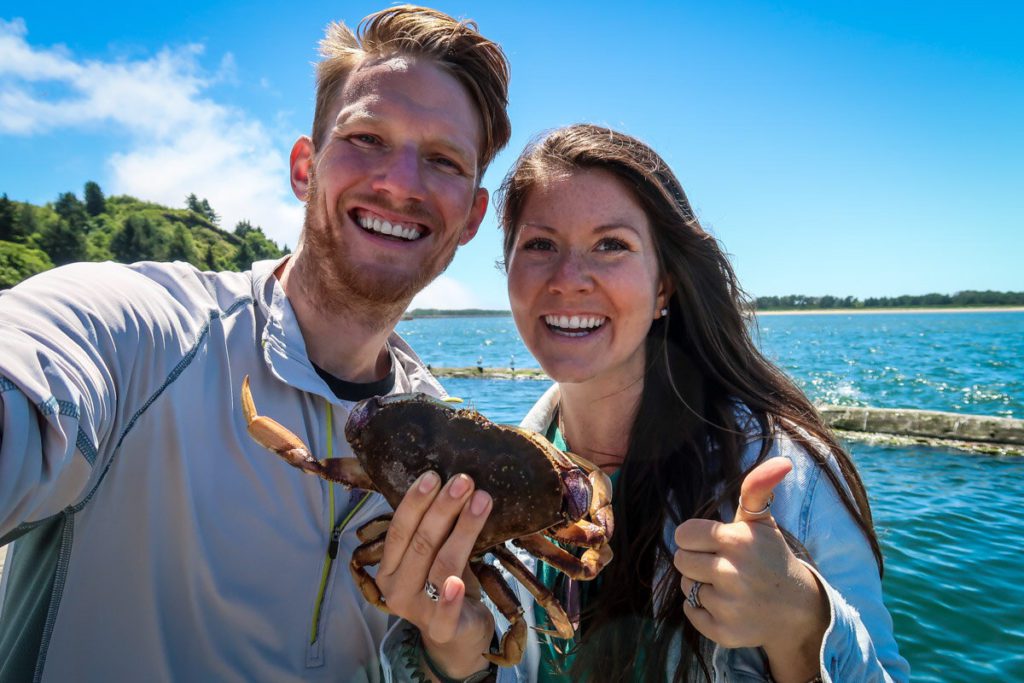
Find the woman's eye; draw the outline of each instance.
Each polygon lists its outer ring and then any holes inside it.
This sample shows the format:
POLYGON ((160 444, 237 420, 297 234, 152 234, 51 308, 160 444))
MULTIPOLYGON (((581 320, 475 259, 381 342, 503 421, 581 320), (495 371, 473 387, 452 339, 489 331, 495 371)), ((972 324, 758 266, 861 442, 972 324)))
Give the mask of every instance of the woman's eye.
POLYGON ((614 251, 629 250, 629 245, 625 242, 616 238, 605 238, 598 243, 597 248, 600 251, 614 251))
POLYGON ((554 245, 550 240, 542 238, 533 238, 526 241, 522 246, 522 250, 537 251, 550 251, 554 249, 554 245))

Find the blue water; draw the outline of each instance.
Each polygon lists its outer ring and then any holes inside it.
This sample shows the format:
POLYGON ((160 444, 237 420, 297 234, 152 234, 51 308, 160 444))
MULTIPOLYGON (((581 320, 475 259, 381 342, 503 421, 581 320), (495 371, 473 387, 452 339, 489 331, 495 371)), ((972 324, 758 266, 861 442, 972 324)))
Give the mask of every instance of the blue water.
MULTIPOLYGON (((914 681, 941 683, 959 681, 1024 681, 1024 458, 970 455, 957 451, 919 447, 895 448, 852 442, 848 445, 866 483, 886 561, 884 588, 902 652, 911 663, 914 681)), ((921 408, 1024 418, 1024 312, 952 313, 762 316, 758 323, 760 347, 816 401, 854 405, 921 408)), ((511 317, 403 321, 398 328, 428 363, 439 366, 472 366, 479 360, 487 367, 538 367, 518 337, 511 317)), ((548 384, 537 380, 444 379, 444 386, 498 422, 517 422, 548 384)))

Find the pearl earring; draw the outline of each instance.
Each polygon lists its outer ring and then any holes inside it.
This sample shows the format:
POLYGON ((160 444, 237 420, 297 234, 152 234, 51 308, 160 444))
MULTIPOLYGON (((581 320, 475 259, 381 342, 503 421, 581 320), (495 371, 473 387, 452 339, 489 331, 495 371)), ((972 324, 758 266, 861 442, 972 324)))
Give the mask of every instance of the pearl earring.
POLYGON ((659 314, 661 314, 657 317, 665 317, 669 314, 669 309, 666 307, 660 309, 659 314))

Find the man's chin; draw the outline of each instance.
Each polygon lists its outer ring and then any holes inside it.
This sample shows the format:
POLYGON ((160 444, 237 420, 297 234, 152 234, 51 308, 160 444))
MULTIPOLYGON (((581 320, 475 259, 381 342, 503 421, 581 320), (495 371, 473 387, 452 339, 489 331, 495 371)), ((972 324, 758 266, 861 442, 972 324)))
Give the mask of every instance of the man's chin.
POLYGON ((341 277, 344 292, 343 296, 351 297, 350 303, 358 302, 386 309, 407 305, 415 295, 433 279, 424 276, 414 277, 407 273, 389 273, 373 272, 371 268, 359 273, 348 273, 341 277))

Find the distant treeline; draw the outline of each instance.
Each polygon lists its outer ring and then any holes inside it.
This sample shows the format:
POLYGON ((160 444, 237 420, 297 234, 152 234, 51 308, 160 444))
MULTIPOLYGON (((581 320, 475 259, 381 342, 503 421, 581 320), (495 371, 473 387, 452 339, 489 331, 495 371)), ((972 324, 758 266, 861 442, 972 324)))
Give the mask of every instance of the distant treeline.
POLYGON ((183 209, 171 208, 125 195, 106 197, 96 182, 85 183, 82 200, 72 192, 61 193, 55 201, 42 206, 10 200, 5 193, 0 198, 0 289, 8 288, 28 277, 57 266, 73 262, 113 260, 128 263, 143 260, 167 261, 182 260, 207 270, 246 270, 257 260, 280 257, 289 251, 266 237, 261 228, 245 220, 238 222, 232 231, 221 229, 219 217, 207 200, 192 194, 185 198, 183 209))
POLYGON ((448 310, 442 309, 415 309, 406 313, 407 318, 461 317, 503 317, 512 315, 509 310, 473 309, 448 310))
POLYGON ((827 295, 818 297, 798 295, 757 297, 754 301, 754 308, 759 311, 782 310, 851 309, 886 308, 945 307, 1024 306, 1024 292, 1007 292, 966 290, 951 295, 934 293, 919 295, 905 295, 893 297, 870 297, 862 300, 854 297, 839 297, 827 295))

